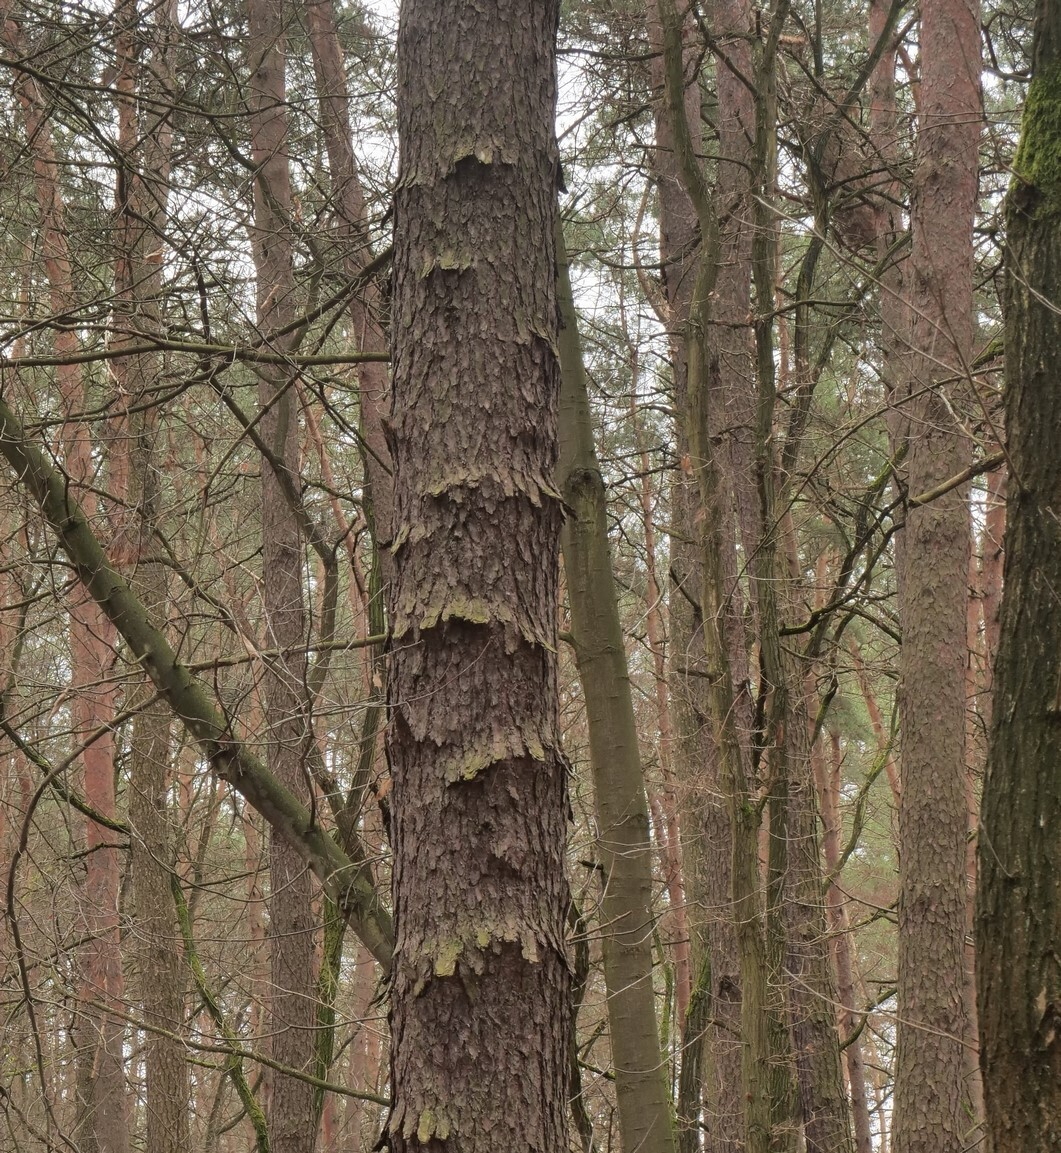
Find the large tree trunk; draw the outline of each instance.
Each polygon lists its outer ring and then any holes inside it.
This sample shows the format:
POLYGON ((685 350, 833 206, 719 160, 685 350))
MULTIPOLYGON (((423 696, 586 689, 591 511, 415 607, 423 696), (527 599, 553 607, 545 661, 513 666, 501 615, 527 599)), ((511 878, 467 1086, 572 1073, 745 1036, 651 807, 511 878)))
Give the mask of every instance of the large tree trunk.
POLYGON ((989 1133, 995 1153, 1061 1148, 1061 898, 1056 882, 1061 868, 1061 684, 1057 656, 1061 649, 1061 615, 1056 594, 1061 586, 1061 459, 1057 451, 1057 430, 1061 425, 1061 392, 1053 365, 1061 339, 1061 166, 1058 148, 1061 125, 1061 14, 1053 0, 1039 0, 1033 56, 1033 73, 1006 211, 1005 345, 1007 438, 1010 470, 1000 648, 995 666, 993 724, 983 801, 979 861, 981 883, 977 922, 981 1052, 989 1133))
POLYGON ((674 1149, 671 1100, 660 1045, 653 984, 653 877, 647 801, 608 534, 606 492, 594 443, 585 370, 563 237, 558 235, 558 295, 562 327, 559 346, 562 372, 559 484, 569 510, 561 536, 576 658, 586 707, 597 822, 597 850, 603 874, 601 926, 608 1014, 623 1150, 668 1153, 674 1149))
POLYGON ((395 467, 394 573, 390 667, 393 874, 396 936, 392 983, 390 1149, 553 1152, 567 1147, 569 976, 564 947, 566 772, 559 745, 556 655, 560 501, 549 480, 556 462, 557 320, 554 284, 557 157, 554 139, 556 0, 529 5, 487 0, 473 8, 456 0, 405 0, 398 37, 399 177, 395 200, 392 451, 395 467))
MULTIPOLYGON (((899 1012, 894 1131, 896 1153, 955 1153, 963 1148, 968 1124, 963 1110, 964 1030, 965 847, 967 832, 964 755, 966 595, 970 538, 965 486, 930 503, 908 509, 898 568, 903 643, 901 656, 902 800, 900 809, 899 1012)), ((922 114, 911 216, 912 250, 908 295, 913 314, 910 351, 902 379, 902 447, 907 452, 904 481, 910 493, 927 492, 968 464, 971 447, 954 414, 963 391, 964 366, 970 363, 973 318, 972 227, 977 189, 976 160, 980 121, 980 34, 975 0, 924 0, 921 21, 922 114)))
MULTIPOLYGON (((305 640, 305 616, 302 591, 303 545, 299 519, 287 493, 299 485, 299 419, 293 373, 281 366, 262 366, 259 372, 260 435, 270 455, 262 461, 261 523, 263 572, 262 587, 267 646, 278 654, 267 666, 264 680, 268 719, 268 766, 273 775, 299 799, 309 800, 307 758, 311 745, 306 656, 299 650, 305 640)), ((285 105, 285 28, 288 14, 284 0, 249 0, 249 101, 252 157, 255 163, 253 249, 256 272, 258 323, 263 333, 289 330, 296 315, 292 206, 285 105)), ((310 1071, 314 1058, 315 1007, 313 882, 302 856, 281 837, 269 837, 270 890, 269 917, 271 988, 268 1023, 272 1059, 293 1068, 310 1071)), ((271 1074, 268 1116, 272 1148, 278 1153, 312 1153, 316 1136, 314 1088, 299 1079, 271 1074)), ((276 343, 284 351, 293 339, 290 335, 276 343)))

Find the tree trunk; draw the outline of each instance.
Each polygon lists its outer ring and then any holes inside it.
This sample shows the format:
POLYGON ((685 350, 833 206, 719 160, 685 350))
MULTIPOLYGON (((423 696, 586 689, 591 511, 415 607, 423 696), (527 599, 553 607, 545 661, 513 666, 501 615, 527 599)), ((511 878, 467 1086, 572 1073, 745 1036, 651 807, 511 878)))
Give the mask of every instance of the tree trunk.
MULTIPOLYGON (((172 716, 165 702, 145 703, 134 717, 130 741, 129 813, 131 829, 131 868, 136 924, 134 937, 137 993, 148 1028, 145 1037, 145 1153, 182 1153, 189 1149, 189 1081, 181 1036, 184 1026, 184 976, 170 882, 175 853, 169 802, 172 716)), ((172 44, 176 13, 166 4, 148 21, 138 13, 135 0, 119 0, 117 15, 119 167, 116 213, 115 327, 126 335, 113 343, 137 343, 139 333, 159 334, 162 251, 150 253, 165 225, 172 135, 165 116, 159 117, 152 102, 138 103, 141 83, 150 84, 155 101, 172 78, 172 44), (139 49, 148 46, 149 69, 138 68, 139 49)), ((139 354, 114 360, 113 372, 121 403, 127 408, 125 433, 113 450, 125 488, 116 547, 129 568, 131 584, 150 613, 164 621, 168 600, 165 567, 151 559, 161 502, 157 453, 160 413, 149 401, 162 367, 159 356, 139 354)), ((143 701, 155 694, 146 674, 134 693, 143 701)))
POLYGON ((473 8, 456 0, 405 0, 398 38, 399 177, 395 200, 392 451, 396 470, 390 669, 393 877, 396 930, 391 1009, 391 1111, 386 1136, 393 1153, 416 1149, 553 1153, 568 1146, 569 970, 564 948, 566 773, 559 742, 556 651, 560 499, 549 481, 556 463, 556 415, 559 386, 555 268, 557 154, 554 138, 556 0, 525 6, 486 0, 473 8))
MULTIPOLYGON (((77 1055, 77 1114, 74 1131, 84 1153, 127 1153, 129 1142, 126 1087, 123 1064, 124 1022, 111 1009, 121 1010, 123 978, 119 936, 120 854, 108 830, 90 819, 85 822, 85 870, 82 890, 83 944, 78 959, 79 998, 83 1001, 72 1028, 77 1055)), ((84 587, 75 586, 70 597, 69 639, 74 748, 80 750, 85 800, 104 817, 115 817, 114 733, 111 727, 119 695, 113 679, 115 629, 84 587)), ((76 314, 78 306, 60 176, 51 133, 47 101, 30 72, 18 74, 15 88, 33 161, 41 247, 52 311, 62 317, 76 314)), ((78 417, 87 407, 87 380, 77 362, 69 361, 55 370, 64 416, 61 437, 65 467, 74 488, 82 493, 91 512, 99 516, 99 502, 95 497, 96 463, 87 422, 78 417)), ((18 59, 26 52, 20 27, 5 2, 0 3, 0 37, 6 49, 18 59)), ((78 353, 78 335, 69 327, 55 332, 54 354, 65 359, 78 353)))
MULTIPOLYGON (((704 1065, 705 1148, 708 1153, 736 1153, 743 1143, 745 1098, 741 1085, 742 1068, 740 963, 732 907, 732 828, 729 808, 720 783, 720 760, 707 697, 709 666, 704 649, 704 631, 700 599, 703 579, 699 483, 690 464, 675 472, 671 492, 673 530, 671 536, 671 676, 677 736, 673 756, 683 795, 684 856, 694 970, 707 984, 692 1000, 705 1002, 704 1065)), ((688 176, 678 140, 684 135, 677 118, 683 116, 691 150, 698 149, 701 95, 698 77, 684 75, 698 67, 699 54, 692 45, 674 56, 684 90, 676 100, 667 87, 663 24, 667 14, 650 14, 650 32, 660 55, 653 81, 657 88, 655 157, 660 199, 660 244, 678 421, 677 444, 680 459, 690 462, 687 422, 689 387, 686 335, 694 289, 704 259, 718 259, 704 252, 700 222, 687 185, 688 176)), ((743 644, 734 628, 744 606, 733 573, 727 573, 727 635, 735 640, 730 656, 738 686, 746 682, 743 644)), ((744 150, 743 127, 751 122, 750 104, 723 80, 720 100, 733 98, 721 120, 728 126, 727 142, 732 149, 744 150)), ((696 1132, 700 1102, 682 1099, 678 1109, 683 1138, 696 1132)), ((739 729, 750 728, 752 706, 747 692, 741 691, 736 702, 739 729)), ((746 266, 733 272, 738 307, 743 283, 745 317, 748 310, 749 275, 746 266)), ((721 186, 734 187, 741 166, 736 155, 732 165, 722 165, 721 186)), ((747 254, 747 237, 740 211, 730 218, 743 239, 732 244, 747 254)), ((738 43, 739 62, 745 59, 745 45, 738 43)), ((747 332, 742 333, 747 364, 747 332)), ((734 534, 730 511, 728 535, 734 534)), ((688 1077, 682 1083, 692 1092, 688 1077)))
POLYGON ((653 983, 653 878, 647 802, 608 535, 606 492, 594 444, 585 370, 563 236, 558 234, 558 294, 561 323, 559 347, 562 372, 559 483, 568 511, 562 534, 565 579, 569 597, 576 658, 586 709, 597 820, 597 852, 603 872, 601 923, 608 1016, 623 1150, 670 1153, 675 1149, 671 1103, 659 1038, 653 983))
MULTIPOLYGON (((260 435, 271 455, 261 463, 262 592, 267 644, 278 656, 267 664, 264 680, 267 715, 268 765, 270 772, 300 800, 309 801, 307 757, 311 741, 306 658, 302 650, 306 626, 302 595, 303 543, 299 520, 287 492, 299 483, 299 421, 294 375, 282 366, 262 365, 259 370, 260 435)), ((288 330, 296 315, 292 205, 285 105, 285 32, 288 13, 284 0, 248 0, 250 81, 248 104, 252 157, 256 167, 252 245, 256 270, 257 320, 263 333, 288 330)), ((315 1053, 315 926, 312 877, 298 851, 275 834, 269 841, 271 994, 268 1021, 272 1059, 295 1069, 311 1071, 315 1053)), ((314 1088, 301 1080, 270 1072, 268 1113, 271 1144, 276 1153, 312 1153, 316 1136, 314 1088)), ((295 338, 290 335, 272 343, 281 351, 288 350, 295 338)))
MULTIPOLYGON (((303 0, 318 91, 321 124, 332 180, 332 189, 338 216, 338 231, 343 244, 343 272, 352 279, 365 268, 370 256, 367 244, 368 218, 365 199, 352 142, 349 95, 333 0, 303 0)), ((380 546, 380 562, 389 567, 390 554, 384 546, 390 544, 393 501, 390 452, 383 426, 383 413, 389 392, 388 366, 379 362, 366 362, 359 366, 362 453, 374 534, 380 546)), ((361 291, 351 293, 348 310, 356 346, 364 352, 380 352, 388 346, 384 325, 385 304, 373 281, 367 282, 361 291)))
MULTIPOLYGON (((955 1153, 963 1148, 969 1126, 963 1110, 964 1030, 965 846, 968 826, 965 792, 965 628, 970 518, 964 486, 931 503, 908 509, 898 567, 900 616, 903 632, 901 659, 902 799, 900 810, 899 1014, 893 1139, 897 1153, 955 1153)), ((972 228, 977 189, 976 160, 980 121, 980 35, 975 0, 924 0, 921 23, 922 113, 911 215, 912 251, 908 298, 913 315, 910 352, 903 370, 903 440, 894 447, 907 449, 904 483, 912 494, 927 491, 964 469, 970 457, 969 443, 954 414, 961 405, 964 369, 970 362, 973 317, 972 228)))
POLYGON ((1061 684, 1057 656, 1061 649, 1061 622, 1056 593, 1061 584, 1061 463, 1055 438, 1061 423, 1061 395, 1053 365, 1061 339, 1061 320, 1056 307, 1061 287, 1061 175, 1057 140, 1061 126, 1061 14, 1052 0, 1038 0, 1032 75, 1013 181, 1006 203, 1005 349, 1007 438, 1010 473, 1000 644, 994 674, 995 699, 979 850, 981 887, 977 915, 978 976, 982 1062, 989 1133, 995 1153, 1061 1148, 1061 899, 1056 882, 1061 868, 1061 684))

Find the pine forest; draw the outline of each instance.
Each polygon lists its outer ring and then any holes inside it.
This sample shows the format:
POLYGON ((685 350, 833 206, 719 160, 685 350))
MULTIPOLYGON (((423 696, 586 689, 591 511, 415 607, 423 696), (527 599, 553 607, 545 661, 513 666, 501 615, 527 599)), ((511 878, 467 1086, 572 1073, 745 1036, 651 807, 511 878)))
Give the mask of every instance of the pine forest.
POLYGON ((1061 1150, 1061 8, 1054 0, 0 0, 0 1153, 1048 1153, 1061 1150))

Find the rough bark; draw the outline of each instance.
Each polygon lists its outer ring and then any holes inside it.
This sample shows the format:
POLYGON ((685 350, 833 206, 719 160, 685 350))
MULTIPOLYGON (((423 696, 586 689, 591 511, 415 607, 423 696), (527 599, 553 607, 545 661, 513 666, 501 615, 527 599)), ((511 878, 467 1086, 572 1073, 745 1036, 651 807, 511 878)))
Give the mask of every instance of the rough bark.
POLYGON ((392 1150, 523 1150, 547 1153, 566 1147, 570 977, 564 948, 566 773, 559 745, 556 656, 560 500, 549 480, 556 461, 556 410, 559 387, 554 238, 558 168, 554 137, 556 0, 528 6, 489 0, 472 7, 456 0, 405 0, 398 38, 399 181, 396 189, 391 446, 396 471, 390 667, 393 880, 396 932, 391 1014, 391 1111, 385 1135, 392 1150))
POLYGON ((1038 0, 1032 74, 1012 186, 1006 202, 1005 348, 1007 441, 1010 467, 1000 645, 994 673, 995 703, 982 811, 979 862, 981 884, 977 915, 978 978, 982 1061, 989 1133, 995 1153, 1061 1148, 1061 901, 1056 881, 1061 867, 1061 788, 1057 771, 1061 756, 1061 685, 1057 656, 1061 648, 1061 622, 1056 593, 1061 584, 1061 459, 1057 454, 1056 431, 1061 423, 1061 394, 1052 365, 1061 339, 1061 321, 1056 308, 1061 283, 1061 14, 1051 0, 1038 0))
MULTIPOLYGON (((272 775, 305 804, 309 799, 307 762, 311 741, 305 641, 306 625, 302 591, 303 543, 299 518, 288 493, 299 486, 299 419, 293 372, 280 365, 259 368, 260 435, 271 455, 261 463, 262 596, 267 644, 278 656, 265 667, 264 684, 267 718, 267 762, 272 775)), ((294 276, 294 242, 291 226, 292 199, 288 155, 285 72, 287 7, 283 0, 248 0, 249 62, 248 108, 252 159, 255 165, 252 247, 256 272, 257 322, 263 332, 290 330, 297 313, 294 276)), ((268 1023, 272 1059, 292 1068, 310 1071, 314 1058, 315 1006, 313 885, 311 874, 298 851, 280 836, 269 838, 269 930, 271 981, 268 1023)), ((313 1088, 306 1082, 271 1073, 268 1111, 271 1144, 278 1153, 311 1153, 317 1139, 313 1088)), ((278 350, 287 351, 297 336, 278 341, 278 350)))
POLYGON ((561 539, 576 659, 585 702, 597 823, 597 851, 603 874, 601 928, 608 1015, 623 1149, 667 1153, 675 1148, 670 1096, 660 1044, 653 984, 653 872, 647 801, 608 534, 606 491, 594 443, 586 377, 563 237, 558 235, 558 299, 562 326, 559 337, 561 372, 559 485, 568 509, 561 539))
MULTIPOLYGON (((965 624, 969 539, 965 486, 929 503, 908 509, 898 571, 903 640, 901 656, 902 800, 900 809, 899 1012, 893 1141, 897 1153, 945 1153, 962 1149, 969 1126, 963 1110, 964 1032, 965 845, 967 832, 965 788, 965 624)), ((907 294, 913 317, 901 384, 903 437, 894 449, 907 451, 903 481, 911 493, 926 492, 968 465, 971 449, 955 415, 972 349, 972 227, 977 188, 976 160, 980 121, 980 38, 976 0, 925 0, 921 23, 921 119, 911 215, 912 252, 907 294)))

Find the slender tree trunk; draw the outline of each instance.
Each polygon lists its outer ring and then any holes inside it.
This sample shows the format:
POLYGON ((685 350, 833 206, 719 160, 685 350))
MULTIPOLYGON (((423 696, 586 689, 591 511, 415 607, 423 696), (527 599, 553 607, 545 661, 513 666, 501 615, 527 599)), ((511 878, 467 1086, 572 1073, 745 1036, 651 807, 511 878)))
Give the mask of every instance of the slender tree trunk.
MULTIPOLYGON (((811 726, 803 698, 791 703, 786 739, 789 776, 788 809, 789 876, 786 880, 785 920, 788 940, 787 961, 793 1039, 804 1132, 808 1153, 854 1153, 850 1114, 844 1090, 836 1011, 840 1000, 830 956, 825 896, 822 883, 822 858, 818 833, 818 806, 811 762, 811 726)), ((788 669, 789 685, 799 688, 796 668, 788 669)))
POLYGON ((864 1055, 860 1032, 862 1025, 856 1010, 856 989, 852 952, 851 928, 844 897, 837 884, 836 871, 839 867, 841 826, 839 807, 839 794, 842 777, 842 756, 839 736, 835 734, 830 737, 831 764, 824 755, 818 742, 813 750, 823 824, 822 850, 830 879, 825 895, 835 958, 839 1007, 838 1018, 849 1087, 856 1153, 873 1153, 864 1055))
MULTIPOLYGON (((75 1133, 85 1153, 127 1153, 129 1142, 126 1090, 123 1062, 124 1022, 112 1011, 121 1007, 124 983, 119 945, 120 861, 109 831, 90 819, 85 824, 85 872, 82 893, 85 945, 79 958, 79 998, 84 1002, 73 1027, 77 1058, 77 1114, 75 1133)), ((71 598, 69 631, 74 745, 87 741, 81 753, 85 800, 106 818, 115 816, 114 734, 109 725, 117 709, 118 693, 112 678, 116 630, 85 589, 76 585, 71 598)), ((40 241, 53 313, 64 316, 76 315, 77 302, 62 192, 45 100, 32 75, 19 72, 16 91, 35 171, 35 190, 40 217, 40 241)), ((87 407, 87 384, 77 363, 65 363, 55 370, 65 416, 61 434, 65 467, 72 483, 84 492, 90 508, 99 511, 90 490, 97 476, 88 427, 80 415, 87 407)), ((18 58, 25 54, 21 31, 6 2, 0 4, 0 30, 5 48, 18 58)), ((59 358, 78 352, 78 337, 72 329, 56 330, 53 349, 59 358)))
POLYGON ((631 396, 631 417, 634 423, 642 474, 639 494, 644 538, 646 574, 644 600, 646 638, 653 664, 660 771, 662 782, 662 795, 659 799, 662 819, 654 813, 654 819, 660 826, 660 856, 668 896, 675 974, 675 1002, 680 1036, 684 1039, 684 1020, 689 1010, 692 987, 690 930, 686 898, 678 796, 672 763, 674 739, 666 665, 667 620, 659 576, 656 519, 650 455, 643 441, 635 396, 631 396))
MULTIPOLYGON (((710 665, 704 652, 704 625, 700 600, 703 577, 698 481, 691 464, 687 423, 689 384, 686 333, 696 282, 705 258, 700 222, 689 191, 679 139, 683 134, 676 118, 683 116, 692 150, 699 139, 701 89, 694 71, 699 55, 692 46, 680 54, 681 97, 676 100, 668 89, 663 52, 665 12, 650 14, 650 33, 661 54, 654 80, 660 94, 655 109, 657 178, 659 182, 661 249, 675 396, 679 414, 677 444, 683 467, 675 473, 671 491, 673 530, 671 537, 671 672, 676 731, 673 755, 683 799, 684 860, 692 946, 692 969, 704 985, 691 998, 703 1006, 705 1141, 706 1153, 735 1153, 743 1141, 745 1100, 741 1085, 742 1069, 740 964, 732 905, 732 828, 729 808, 721 786, 719 753, 711 723, 707 690, 710 665)), ((732 579, 725 600, 730 638, 744 602, 732 579)), ((680 1101, 679 1118, 683 1134, 694 1134, 700 1101, 680 1101)), ((751 702, 746 690, 736 698, 740 729, 750 729, 751 702)), ((737 669, 736 684, 745 684, 742 643, 729 654, 737 669)), ((735 139, 744 123, 735 111, 720 118, 731 124, 735 139)), ((733 214, 737 228, 743 223, 739 213, 733 214)), ((685 1036, 685 1045, 695 1044, 693 1036, 685 1036)), ((694 1087, 684 1078, 687 1094, 694 1087)), ((740 273, 748 283, 746 267, 740 273)))
POLYGON ((557 154, 554 137, 556 0, 521 6, 487 0, 473 8, 457 0, 404 0, 398 36, 399 176, 395 200, 392 451, 395 467, 394 571, 390 665, 393 879, 396 928, 391 1011, 391 1111, 386 1133, 392 1153, 418 1149, 552 1153, 567 1146, 570 993, 564 940, 567 887, 564 872, 566 773, 559 742, 556 651, 560 499, 549 481, 556 462, 556 415, 559 386, 555 268, 557 154))
MULTIPOLYGON (((136 952, 137 993, 149 1029, 145 1036, 145 1148, 148 1153, 182 1153, 189 1148, 189 1088, 185 1051, 180 1039, 184 1027, 182 958, 176 944, 179 935, 169 886, 174 857, 168 789, 171 752, 171 713, 163 701, 144 705, 133 719, 130 747, 129 807, 136 952)), ((119 156, 115 285, 116 328, 132 343, 140 332, 158 333, 162 256, 161 233, 165 225, 170 167, 171 132, 152 101, 142 119, 138 102, 142 77, 150 76, 154 101, 165 100, 167 93, 158 89, 172 79, 171 53, 175 14, 167 4, 148 22, 137 10, 135 0, 120 0, 117 17, 119 156), (143 48, 151 69, 141 75, 136 63, 143 48)), ((129 565, 130 583, 152 615, 165 620, 167 601, 166 569, 152 559, 161 498, 156 444, 161 413, 149 404, 149 390, 157 383, 161 358, 139 354, 115 359, 113 372, 121 401, 129 410, 122 440, 114 449, 123 482, 124 511, 117 534, 117 549, 129 565)), ((136 692, 141 699, 155 694, 146 674, 136 692)))
POLYGON ((559 483, 568 511, 561 536, 577 666, 586 706, 597 821, 597 850, 603 872, 602 937, 607 1004, 623 1150, 670 1153, 675 1149, 671 1104, 656 1018, 652 946, 654 922, 652 856, 646 795, 608 535, 606 492, 594 444, 585 370, 563 236, 558 234, 558 299, 562 326, 559 339, 561 371, 559 483))
MULTIPOLYGON (((965 486, 931 503, 908 509, 898 569, 900 614, 903 630, 900 703, 903 790, 900 810, 899 1013, 895 1097, 894 1140, 896 1153, 956 1153, 964 1148, 969 1124, 964 1112, 964 1033, 965 846, 968 827, 965 790, 965 624, 969 537, 965 486)), ((980 123, 980 36, 976 0, 924 0, 921 12, 921 120, 911 217, 912 250, 908 297, 913 314, 910 352, 903 370, 903 440, 894 447, 907 450, 903 481, 909 492, 924 492, 964 469, 971 451, 955 415, 973 344, 972 226, 977 190, 976 160, 980 123)))
POLYGON ((1056 593, 1061 584, 1061 465, 1055 437, 1061 424, 1061 395, 1053 365, 1061 334, 1057 303, 1061 290, 1061 177, 1058 144, 1061 118, 1061 14, 1052 0, 1038 0, 1033 55, 1033 77, 1025 109, 1013 183, 1006 202, 1006 273, 1004 285, 1007 435, 1010 475, 1001 635, 994 676, 995 704, 982 813, 979 860, 981 883, 977 920, 978 976, 983 1070, 989 1133, 995 1153, 1061 1148, 1061 902, 1057 882, 1061 861, 1061 679, 1057 656, 1061 649, 1061 622, 1056 593))
MULTIPOLYGON (((343 244, 343 271, 352 279, 368 264, 368 212, 353 147, 349 95, 333 0, 303 0, 318 91, 321 125, 332 178, 333 193, 338 211, 338 231, 343 244)), ((359 366, 362 450, 374 534, 380 546, 380 558, 388 580, 389 550, 393 504, 390 451, 384 431, 383 416, 390 391, 387 365, 370 361, 359 366)), ((348 310, 357 348, 376 353, 386 349, 385 304, 373 280, 351 295, 348 310)))
MULTIPOLYGON (((306 657, 295 651, 304 644, 306 624, 302 594, 303 542, 298 517, 285 491, 293 484, 297 492, 299 472, 299 419, 293 375, 282 366, 261 366, 259 376, 260 434, 271 455, 262 461, 261 527, 263 550, 263 599, 267 646, 279 652, 265 672, 269 769, 297 798, 309 800, 307 757, 311 742, 306 657)), ((248 102, 252 157, 256 166, 252 242, 256 271, 258 323, 263 333, 288 329, 296 315, 285 77, 287 7, 284 0, 248 0, 250 81, 248 102)), ((308 1072, 313 1066, 315 1046, 315 956, 312 876, 297 850, 275 835, 269 843, 270 884, 268 937, 271 948, 271 992, 268 1023, 271 1057, 285 1065, 308 1072)), ((292 1078, 270 1072, 268 1113, 271 1144, 276 1153, 312 1153, 316 1136, 313 1086, 292 1078)), ((292 335, 275 342, 281 352, 291 346, 292 335)))

